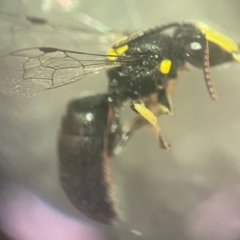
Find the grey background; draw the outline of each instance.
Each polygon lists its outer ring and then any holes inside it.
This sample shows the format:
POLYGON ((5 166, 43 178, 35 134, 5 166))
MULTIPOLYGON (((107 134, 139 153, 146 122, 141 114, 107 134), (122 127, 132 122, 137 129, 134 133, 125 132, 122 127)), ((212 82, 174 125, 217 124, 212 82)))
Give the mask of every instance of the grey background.
MULTIPOLYGON (((182 77, 173 94, 175 113, 173 117, 163 116, 159 120, 166 138, 172 144, 172 149, 168 151, 159 150, 155 136, 151 128, 144 128, 136 134, 125 151, 112 160, 112 177, 118 201, 123 217, 123 223, 119 223, 114 227, 97 226, 106 234, 106 239, 220 239, 240 239, 240 206, 239 202, 240 170, 240 115, 239 111, 240 99, 240 68, 237 62, 212 69, 212 75, 219 98, 219 102, 213 102, 208 95, 201 71, 191 68, 190 72, 182 77), (132 233, 133 229, 141 233, 140 235, 132 233)), ((78 218, 83 217, 70 203, 61 188, 58 181, 56 145, 57 135, 61 117, 68 101, 75 98, 106 91, 107 81, 104 73, 83 80, 78 83, 54 90, 45 92, 30 99, 16 99, 6 95, 0 94, 0 148, 2 185, 10 181, 25 186, 53 206, 70 215, 78 218)), ((200 1, 188 0, 179 1, 151 0, 146 1, 140 0, 117 1, 113 0, 95 1, 75 1, 76 5, 71 12, 66 11, 56 3, 47 12, 43 7, 44 1, 31 0, 19 1, 0 0, 0 9, 28 15, 49 18, 77 26, 84 26, 78 18, 79 13, 85 13, 114 30, 136 30, 174 20, 197 19, 219 29, 235 39, 240 39, 239 23, 240 19, 240 2, 232 0, 204 0, 200 1)), ((7 28, 2 25, 1 36, 1 48, 2 52, 19 48, 33 46, 54 46, 88 51, 96 48, 97 43, 85 42, 71 35, 60 38, 46 33, 29 37, 27 33, 18 38, 15 47, 8 40, 9 31, 4 32, 7 28)), ((0 72, 13 71, 11 62, 6 64, 0 72)), ((134 116, 129 110, 123 113, 127 118, 134 116)))

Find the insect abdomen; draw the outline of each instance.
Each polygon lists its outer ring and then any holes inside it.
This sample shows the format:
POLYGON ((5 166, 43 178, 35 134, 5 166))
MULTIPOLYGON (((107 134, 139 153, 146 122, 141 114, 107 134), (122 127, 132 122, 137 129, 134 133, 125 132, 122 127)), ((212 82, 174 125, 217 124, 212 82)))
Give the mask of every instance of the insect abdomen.
POLYGON ((68 106, 67 113, 63 118, 58 143, 58 148, 60 167, 60 176, 62 186, 68 197, 75 207, 90 218, 100 222, 109 224, 117 215, 112 196, 110 176, 109 157, 109 147, 107 130, 109 122, 109 104, 107 95, 100 95, 96 96, 81 99, 72 101, 68 106))

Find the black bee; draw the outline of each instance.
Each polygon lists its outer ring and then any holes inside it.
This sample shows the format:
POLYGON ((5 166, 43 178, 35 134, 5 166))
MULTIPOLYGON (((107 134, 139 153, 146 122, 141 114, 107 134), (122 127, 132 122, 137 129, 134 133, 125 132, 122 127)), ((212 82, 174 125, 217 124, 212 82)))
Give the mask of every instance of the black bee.
MULTIPOLYGON (((210 75, 210 67, 233 61, 240 62, 239 45, 228 37, 201 23, 192 21, 170 23, 154 27, 125 36, 111 46, 106 54, 95 54, 48 47, 41 47, 22 49, 9 53, 11 56, 24 59, 22 66, 22 73, 16 81, 12 79, 2 79, 3 83, 0 87, 1 91, 7 94, 11 93, 27 97, 32 96, 41 92, 75 82, 100 71, 107 70, 109 80, 108 93, 101 95, 97 95, 75 100, 69 104, 67 112, 63 118, 58 143, 61 183, 71 202, 82 212, 89 217, 97 221, 108 224, 117 218, 117 211, 111 191, 111 186, 109 162, 116 149, 121 149, 136 130, 148 123, 152 125, 157 135, 161 147, 168 150, 170 146, 163 137, 156 118, 161 114, 171 114, 173 110, 173 104, 171 100, 171 95, 180 73, 185 70, 187 63, 203 70, 203 74, 210 97, 214 100, 218 99, 210 75), (121 108, 130 99, 130 107, 139 114, 130 124, 122 126, 120 122, 121 108)), ((49 21, 29 17, 25 20, 32 24, 44 24, 55 27, 59 25, 49 21)))

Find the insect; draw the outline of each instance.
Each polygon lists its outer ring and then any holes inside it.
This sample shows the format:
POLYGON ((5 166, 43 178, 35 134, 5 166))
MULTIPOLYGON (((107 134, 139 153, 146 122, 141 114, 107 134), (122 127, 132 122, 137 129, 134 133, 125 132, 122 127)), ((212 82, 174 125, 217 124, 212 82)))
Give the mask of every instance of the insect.
MULTIPOLYGON (((108 91, 106 94, 91 96, 73 101, 68 105, 68 109, 62 120, 61 130, 58 139, 58 147, 60 167, 60 177, 62 185, 70 200, 82 213, 97 221, 108 224, 117 218, 118 214, 114 199, 112 195, 109 164, 110 159, 116 150, 124 147, 135 131, 146 124, 151 124, 158 138, 160 147, 168 150, 170 146, 164 139, 156 117, 162 114, 170 114, 174 111, 171 96, 180 73, 185 70, 187 63, 203 70, 203 74, 210 97, 215 101, 217 97, 210 75, 210 67, 233 61, 240 62, 239 48, 238 44, 228 37, 201 23, 193 21, 184 21, 182 22, 174 22, 150 28, 125 36, 111 46, 105 54, 88 53, 49 47, 39 47, 16 50, 9 54, 13 57, 24 59, 22 66, 22 73, 16 81, 6 80, 0 86, 1 91, 8 94, 16 94, 29 97, 44 91, 75 82, 95 73, 107 70, 109 81, 108 91), (129 100, 131 109, 138 114, 128 125, 122 125, 120 119, 122 106, 129 100)), ((52 23, 43 19, 27 18, 32 24, 48 24, 52 23)))

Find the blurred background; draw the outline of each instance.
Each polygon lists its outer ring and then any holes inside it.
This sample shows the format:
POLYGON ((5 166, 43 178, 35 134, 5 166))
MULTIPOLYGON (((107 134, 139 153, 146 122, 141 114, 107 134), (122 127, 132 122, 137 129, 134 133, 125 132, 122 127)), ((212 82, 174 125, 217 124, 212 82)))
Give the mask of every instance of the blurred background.
MULTIPOLYGON (((208 95, 201 70, 190 68, 189 73, 182 77, 173 94, 174 116, 164 116, 159 119, 165 137, 172 147, 168 152, 159 149, 157 140, 151 128, 145 128, 136 133, 126 149, 119 155, 114 157, 111 162, 111 172, 115 195, 123 219, 112 226, 106 226, 90 220, 80 213, 70 202, 61 187, 58 176, 57 139, 61 117, 64 113, 68 102, 73 99, 107 91, 107 78, 105 73, 89 77, 77 83, 43 93, 32 98, 18 99, 0 93, 0 226, 4 235, 10 239, 23 240, 54 239, 63 240, 86 239, 91 240, 122 239, 156 239, 235 240, 240 238, 240 115, 239 111, 240 99, 240 66, 234 63, 213 68, 211 72, 219 98, 219 102, 213 102, 208 95)), ((123 1, 107 0, 97 1, 75 0, 0 0, 0 11, 50 19, 69 25, 105 34, 111 31, 132 31, 172 21, 191 19, 199 20, 216 28, 236 40, 240 39, 240 2, 223 0, 184 0, 180 1, 152 0, 127 0, 123 1)), ((2 56, 10 51, 22 48, 37 46, 46 46, 90 52, 105 51, 110 44, 108 39, 93 38, 74 31, 68 33, 54 32, 48 28, 36 31, 8 21, 0 21, 0 48, 2 56)), ((4 74, 13 72, 15 64, 2 58, 0 68, 0 82, 4 80, 4 74)), ((125 111, 123 117, 135 116, 131 111, 125 111)))

